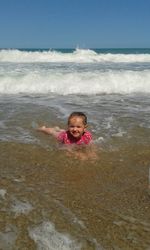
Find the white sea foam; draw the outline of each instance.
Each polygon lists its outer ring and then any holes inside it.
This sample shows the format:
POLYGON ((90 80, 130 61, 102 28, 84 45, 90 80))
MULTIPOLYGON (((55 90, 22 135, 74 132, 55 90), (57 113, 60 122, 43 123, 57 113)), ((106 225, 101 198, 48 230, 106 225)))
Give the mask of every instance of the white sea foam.
POLYGON ((0 50, 0 94, 16 94, 20 93, 37 94, 41 94, 54 93, 63 95, 74 94, 99 94, 104 93, 108 94, 113 93, 129 94, 135 92, 150 92, 150 86, 149 82, 150 76, 150 67, 148 63, 150 62, 150 54, 113 54, 109 53, 105 54, 99 54, 92 50, 82 50, 78 49, 71 53, 64 53, 56 51, 33 51, 5 50, 0 50))
POLYGON ((13 201, 13 203, 11 207, 11 211, 13 211, 16 215, 16 216, 20 214, 27 214, 33 209, 32 205, 28 202, 23 202, 16 199, 13 201))
POLYGON ((5 198, 7 191, 4 189, 0 189, 0 198, 5 199, 5 198))
POLYGON ((125 71, 116 70, 112 70, 105 72, 72 72, 68 73, 60 72, 48 72, 48 71, 44 74, 39 71, 35 74, 32 70, 24 75, 17 75, 15 74, 10 76, 7 74, 1 76, 0 87, 0 94, 10 94, 27 93, 42 94, 53 93, 66 95, 69 94, 95 94, 108 93, 106 94, 114 93, 129 94, 135 92, 150 92, 150 86, 149 82, 150 76, 150 70, 139 71, 123 70, 125 71))
POLYGON ((43 222, 42 224, 36 227, 31 229, 30 227, 29 232, 30 237, 34 240, 37 245, 37 249, 40 250, 44 249, 51 250, 79 250, 81 249, 81 245, 75 240, 73 239, 68 235, 67 235, 57 232, 54 226, 51 222, 43 222))
POLYGON ((118 63, 123 62, 129 63, 140 62, 150 62, 150 54, 121 54, 101 53, 96 53, 95 51, 87 49, 87 50, 80 49, 76 49, 74 52, 70 53, 64 53, 56 51, 22 51, 15 49, 17 50, 0 50, 0 62, 53 62, 64 62, 87 63, 98 62, 102 63, 107 62, 114 62, 118 63))

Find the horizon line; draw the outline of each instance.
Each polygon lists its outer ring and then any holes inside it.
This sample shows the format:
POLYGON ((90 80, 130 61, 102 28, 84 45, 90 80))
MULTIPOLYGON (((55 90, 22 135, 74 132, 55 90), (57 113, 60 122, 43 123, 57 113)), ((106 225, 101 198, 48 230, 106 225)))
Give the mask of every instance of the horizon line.
POLYGON ((54 47, 50 48, 44 47, 0 47, 0 50, 5 49, 20 49, 18 50, 29 49, 27 50, 32 49, 33 49, 37 50, 35 49, 50 50, 66 50, 64 49, 69 50, 78 50, 76 49, 82 50, 86 50, 91 49, 89 50, 95 49, 93 50, 100 49, 113 49, 117 50, 124 49, 150 49, 150 47, 118 47, 120 48, 116 47, 91 47, 87 48, 75 47, 54 47))

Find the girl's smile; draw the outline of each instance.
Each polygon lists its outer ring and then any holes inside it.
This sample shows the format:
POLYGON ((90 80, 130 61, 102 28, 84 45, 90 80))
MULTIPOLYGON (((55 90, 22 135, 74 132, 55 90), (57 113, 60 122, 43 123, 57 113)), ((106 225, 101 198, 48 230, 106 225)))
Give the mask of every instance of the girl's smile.
POLYGON ((82 136, 86 129, 86 125, 83 122, 83 121, 82 117, 80 117, 74 116, 76 117, 72 117, 69 121, 68 126, 68 130, 71 135, 75 138, 78 139, 82 136))

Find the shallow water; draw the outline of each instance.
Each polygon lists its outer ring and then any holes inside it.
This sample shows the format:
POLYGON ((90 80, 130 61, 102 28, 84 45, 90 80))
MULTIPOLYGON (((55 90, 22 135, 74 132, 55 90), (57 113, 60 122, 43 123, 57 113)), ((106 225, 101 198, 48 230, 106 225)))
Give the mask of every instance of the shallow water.
POLYGON ((145 94, 131 95, 61 96, 56 95, 26 96, 21 95, 7 96, 1 96, 0 107, 1 118, 0 135, 0 172, 1 176, 0 185, 0 201, 1 205, 0 224, 0 249, 7 249, 86 249, 150 249, 150 221, 148 185, 150 154, 149 123, 149 96, 145 94), (89 128, 92 132, 97 150, 97 159, 91 159, 83 160, 68 156, 66 150, 58 146, 54 139, 36 131, 33 125, 45 123, 50 126, 57 125, 65 127, 67 116, 72 110, 79 110, 86 111, 89 122, 89 128))
POLYGON ((11 238, 10 243, 14 249, 37 249, 38 245, 36 240, 40 234, 42 244, 44 247, 45 225, 48 225, 47 232, 53 235, 46 242, 47 248, 38 248, 39 249, 51 249, 51 244, 57 245, 59 241, 58 233, 62 235, 67 235, 74 247, 69 247, 69 243, 64 249, 116 249, 145 249, 149 248, 150 230, 149 197, 147 192, 148 184, 148 168, 150 157, 150 152, 149 147, 140 147, 133 145, 129 148, 123 148, 118 152, 106 152, 102 151, 98 153, 99 157, 96 161, 80 161, 77 159, 67 158, 64 151, 44 149, 39 146, 14 143, 0 143, 0 149, 2 166, 1 167, 1 188, 7 192, 1 198, 1 235, 2 249, 7 249, 6 244, 5 237, 11 238), (49 227, 52 222, 56 229, 55 238, 53 238, 54 233, 49 227))
POLYGON ((89 250, 106 249, 125 250, 129 249, 146 250, 150 249, 150 213, 149 209, 150 195, 150 177, 149 173, 150 163, 150 124, 149 120, 150 114, 150 50, 137 49, 107 50, 78 50, 59 50, 55 51, 43 50, 0 50, 0 200, 0 249, 13 250, 27 249, 54 250, 89 250), (73 111, 84 111, 88 118, 88 129, 92 132, 94 142, 97 152, 97 159, 88 158, 87 154, 90 148, 78 149, 84 156, 85 160, 72 156, 51 137, 36 131, 36 126, 41 125, 66 127, 67 117, 73 111))

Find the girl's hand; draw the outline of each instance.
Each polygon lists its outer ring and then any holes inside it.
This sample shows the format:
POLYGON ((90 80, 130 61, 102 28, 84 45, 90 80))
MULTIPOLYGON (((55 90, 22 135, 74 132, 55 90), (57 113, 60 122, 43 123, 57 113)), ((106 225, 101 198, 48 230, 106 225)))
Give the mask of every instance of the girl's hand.
POLYGON ((46 127, 47 126, 43 126, 36 129, 39 131, 45 131, 46 127))

